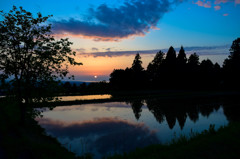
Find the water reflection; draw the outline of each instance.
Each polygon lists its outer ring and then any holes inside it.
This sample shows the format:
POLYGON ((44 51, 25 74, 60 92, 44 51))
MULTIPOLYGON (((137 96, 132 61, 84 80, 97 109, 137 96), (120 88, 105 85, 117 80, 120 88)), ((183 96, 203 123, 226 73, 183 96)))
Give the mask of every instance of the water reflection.
POLYGON ((181 134, 188 135, 191 131, 198 132, 208 129, 210 124, 214 124, 216 128, 234 121, 240 121, 240 117, 238 114, 238 104, 233 101, 222 101, 206 102, 200 103, 196 101, 190 102, 165 103, 158 99, 142 99, 138 100, 135 100, 123 102, 118 102, 91 104, 87 104, 71 106, 57 107, 52 111, 46 110, 43 114, 43 118, 37 119, 40 125, 46 129, 47 133, 55 137, 67 148, 79 155, 81 155, 86 152, 91 152, 95 154, 96 158, 101 158, 101 156, 111 153, 119 152, 119 153, 131 151, 137 147, 141 147, 156 143, 165 143, 171 141, 175 133, 178 137, 181 134))
POLYGON ((68 101, 83 100, 89 100, 104 99, 110 99, 112 96, 108 94, 104 94, 102 95, 89 95, 73 96, 59 96, 58 98, 62 101, 68 101))
MULTIPOLYGON (((149 128, 142 123, 135 123, 120 119, 116 118, 96 118, 92 120, 87 121, 71 122, 67 122, 54 120, 47 118, 41 118, 37 119, 40 125, 47 130, 48 133, 53 136, 72 145, 73 150, 80 155, 82 154, 81 150, 79 153, 79 144, 75 143, 80 142, 82 138, 85 141, 95 154, 104 154, 126 152, 130 150, 134 150, 137 147, 143 147, 152 144, 160 143, 156 135, 156 132, 149 130, 149 128)), ((84 145, 80 145, 81 147, 84 145)))

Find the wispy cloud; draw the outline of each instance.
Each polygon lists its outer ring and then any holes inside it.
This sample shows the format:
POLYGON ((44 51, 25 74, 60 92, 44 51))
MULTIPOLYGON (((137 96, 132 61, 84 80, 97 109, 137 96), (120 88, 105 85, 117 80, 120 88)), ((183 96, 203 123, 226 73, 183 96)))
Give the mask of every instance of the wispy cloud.
POLYGON ((223 3, 231 2, 233 1, 227 0, 215 0, 214 4, 218 4, 223 3))
MULTIPOLYGON (((214 7, 213 8, 216 10, 220 10, 221 8, 221 6, 219 5, 226 3, 233 3, 237 4, 235 5, 240 4, 240 0, 214 0, 213 5, 214 7)), ((201 0, 197 0, 199 1, 193 2, 193 4, 197 4, 198 6, 208 8, 212 8, 212 3, 211 1, 201 0)))
POLYGON ((99 49, 95 47, 94 47, 90 50, 94 51, 98 51, 99 49))
MULTIPOLYGON (((110 51, 102 52, 84 53, 80 53, 77 55, 83 56, 104 57, 112 57, 125 56, 129 56, 137 54, 135 53, 146 54, 155 54, 160 50, 164 52, 165 53, 169 50, 167 49, 159 49, 155 50, 145 50, 127 51, 110 51)), ((200 55, 215 55, 224 54, 228 54, 229 52, 230 45, 225 45, 221 46, 217 46, 201 47, 194 46, 196 47, 186 47, 184 48, 187 54, 191 54, 195 52, 200 55)), ((175 48, 176 51, 179 52, 180 48, 175 48)))
POLYGON ((220 10, 221 8, 221 6, 214 6, 215 10, 220 10))
POLYGON ((80 53, 83 53, 87 50, 83 48, 80 48, 75 50, 80 53))
POLYGON ((171 10, 172 6, 182 2, 182 0, 174 0, 170 2, 167 0, 126 0, 123 5, 114 8, 110 7, 106 4, 102 4, 96 8, 89 8, 89 14, 90 20, 82 20, 71 18, 67 20, 57 20, 53 21, 53 30, 54 34, 61 35, 68 35, 77 36, 83 38, 88 38, 93 39, 96 41, 117 41, 131 37, 136 36, 143 36, 152 29, 156 29, 159 21, 163 16, 163 15, 171 10))
POLYGON ((195 3, 193 4, 197 4, 199 6, 207 8, 211 8, 211 2, 209 1, 204 1, 206 0, 203 1, 199 0, 195 3))

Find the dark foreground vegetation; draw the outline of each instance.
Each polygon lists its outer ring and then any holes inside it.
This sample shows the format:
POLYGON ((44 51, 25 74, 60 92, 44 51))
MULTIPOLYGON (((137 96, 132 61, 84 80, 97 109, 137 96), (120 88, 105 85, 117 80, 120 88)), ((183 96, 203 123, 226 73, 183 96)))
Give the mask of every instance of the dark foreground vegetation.
POLYGON ((13 102, 12 99, 2 99, 0 102, 0 158, 3 159, 76 159, 75 154, 74 154, 63 147, 56 139, 46 135, 45 130, 39 126, 37 122, 30 116, 26 116, 27 119, 25 125, 23 126, 19 123, 20 119, 20 115, 21 115, 16 102, 13 102))
POLYGON ((240 140, 240 123, 232 123, 227 126, 223 127, 216 131, 213 125, 210 126, 209 129, 199 134, 192 133, 190 138, 183 136, 173 141, 167 145, 152 145, 142 149, 137 149, 134 151, 127 154, 121 155, 116 155, 106 158, 111 159, 169 159, 174 159, 178 158, 185 159, 203 159, 201 158, 208 159, 223 159, 238 158, 240 154, 239 148, 240 140))

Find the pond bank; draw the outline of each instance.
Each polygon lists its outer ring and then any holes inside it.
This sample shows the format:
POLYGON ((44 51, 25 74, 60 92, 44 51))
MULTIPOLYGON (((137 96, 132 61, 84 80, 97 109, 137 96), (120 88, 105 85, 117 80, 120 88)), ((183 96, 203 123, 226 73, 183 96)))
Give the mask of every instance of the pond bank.
POLYGON ((19 125, 19 112, 15 103, 1 101, 0 106, 0 158, 3 159, 77 159, 74 153, 70 152, 63 147, 56 139, 46 135, 44 129, 39 126, 37 122, 29 117, 27 118, 25 126, 19 125))
MULTIPOLYGON (((221 99, 228 98, 236 98, 240 97, 240 92, 238 91, 181 91, 167 90, 163 90, 161 91, 133 91, 125 92, 127 91, 110 94, 113 97, 106 99, 102 99, 84 100, 64 101, 60 101, 52 103, 48 103, 52 106, 62 106, 73 105, 98 103, 113 102, 120 102, 128 100, 147 99, 151 99, 156 98, 160 100, 164 103, 174 102, 178 101, 180 102, 185 101, 190 102, 198 100, 209 100, 221 98, 221 99)), ((43 105, 39 105, 39 107, 45 106, 43 105)))
POLYGON ((106 158, 109 159, 147 159, 145 158, 152 159, 176 159, 174 158, 183 159, 218 159, 220 158, 225 159, 234 158, 238 158, 240 154, 239 148, 240 140, 240 123, 230 123, 229 125, 216 131, 213 128, 213 126, 209 128, 209 130, 204 132, 200 134, 195 134, 192 138, 188 140, 183 136, 168 145, 152 145, 141 149, 137 149, 134 151, 127 154, 121 155, 115 155, 106 158))

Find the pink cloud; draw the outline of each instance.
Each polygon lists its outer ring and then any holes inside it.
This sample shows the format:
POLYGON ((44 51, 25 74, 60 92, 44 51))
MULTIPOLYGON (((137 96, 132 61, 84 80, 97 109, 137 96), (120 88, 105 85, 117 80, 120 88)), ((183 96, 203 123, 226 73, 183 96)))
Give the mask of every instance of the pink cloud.
POLYGON ((224 14, 222 15, 224 16, 228 16, 230 14, 226 13, 224 14))
POLYGON ((193 4, 197 4, 199 6, 203 6, 203 2, 199 0, 195 3, 193 4))
POLYGON ((234 2, 236 4, 240 4, 240 0, 215 0, 214 4, 226 3, 230 2, 234 2))
POLYGON ((209 1, 207 1, 204 5, 205 8, 211 8, 211 2, 209 1))
POLYGON ((235 0, 235 4, 240 4, 240 0, 235 0))
POLYGON ((193 4, 197 4, 199 6, 207 8, 211 8, 211 2, 209 1, 206 2, 205 0, 203 1, 199 0, 195 3, 193 4))
POLYGON ((228 0, 215 0, 214 4, 217 4, 231 2, 228 0))
POLYGON ((221 8, 221 6, 214 6, 215 10, 220 10, 221 8))

